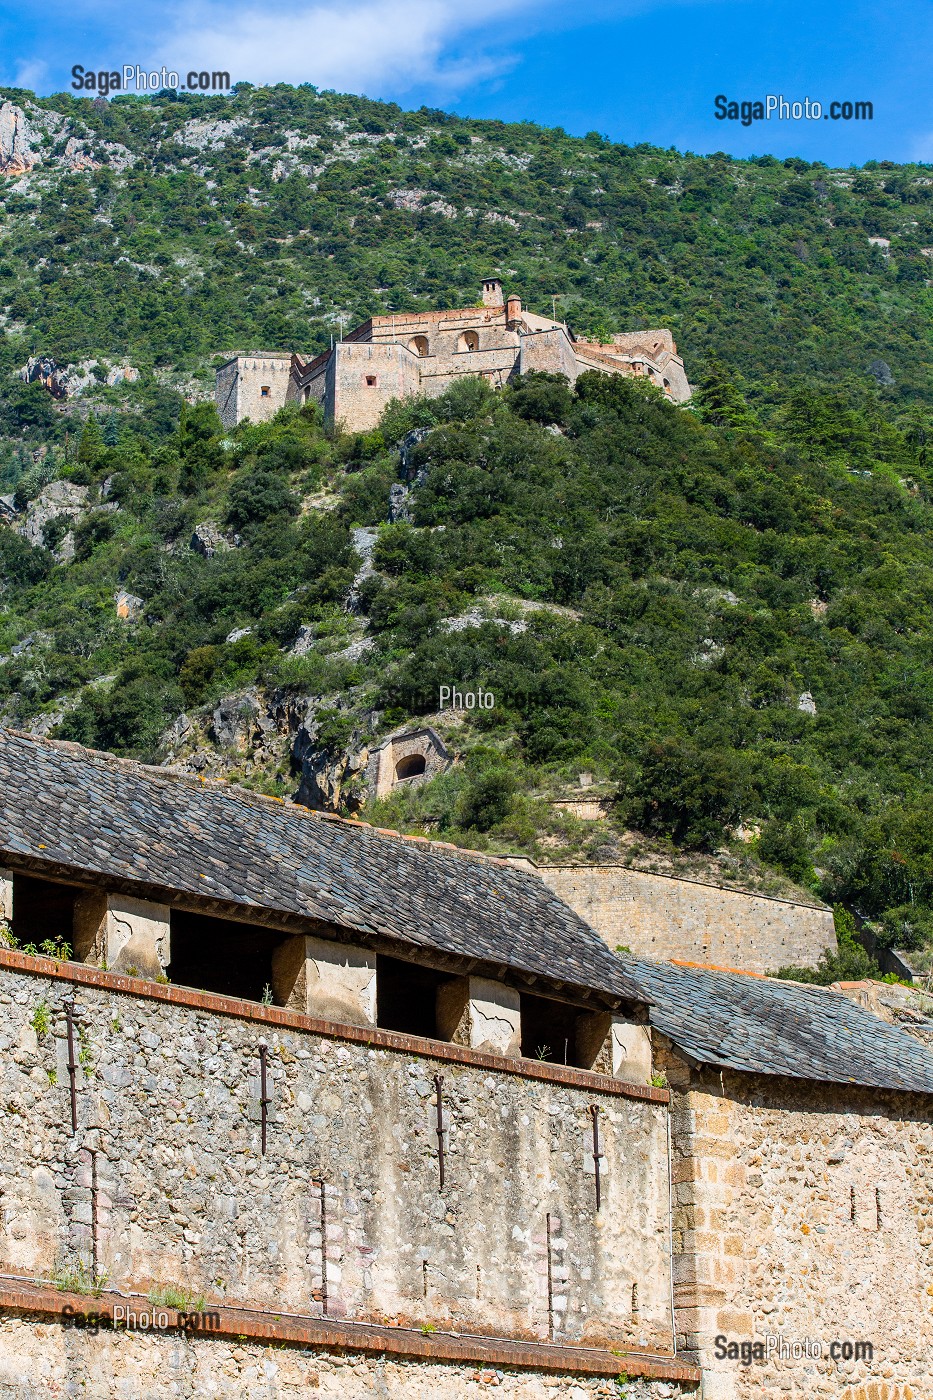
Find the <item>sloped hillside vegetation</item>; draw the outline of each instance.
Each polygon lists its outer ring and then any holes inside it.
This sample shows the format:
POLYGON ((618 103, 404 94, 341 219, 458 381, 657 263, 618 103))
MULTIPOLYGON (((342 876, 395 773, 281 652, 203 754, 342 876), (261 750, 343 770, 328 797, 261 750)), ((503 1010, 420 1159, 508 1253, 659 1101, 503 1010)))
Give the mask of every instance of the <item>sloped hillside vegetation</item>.
POLYGON ((82 99, 1 93, 22 115, 18 170, 0 183, 0 719, 124 754, 205 762, 205 735, 223 772, 286 796, 297 790, 296 731, 324 774, 328 802, 347 811, 362 799, 351 755, 406 722, 430 720, 462 760, 430 783, 391 794, 372 813, 385 823, 551 858, 636 858, 633 840, 680 861, 715 856, 744 880, 784 879, 871 919, 882 942, 923 950, 933 939, 930 645, 933 181, 928 167, 878 163, 845 172, 798 160, 706 158, 385 104, 311 89, 241 87, 229 98, 82 99), (584 334, 671 326, 698 393, 678 411, 631 381, 529 377, 495 396, 480 382, 460 383, 439 401, 395 403, 369 435, 328 434, 312 407, 225 433, 212 406, 213 366, 236 348, 316 350, 369 314, 471 305, 481 278, 495 272, 534 310, 559 312, 584 334), (610 807, 607 820, 589 824, 553 807, 587 772, 610 807), (464 715, 439 712, 441 685, 489 689, 496 705, 464 715), (29 359, 69 366, 65 399, 16 376, 29 359))
MULTIPOLYGON (((572 392, 562 379, 534 375, 495 395, 480 381, 460 382, 440 400, 392 404, 379 432, 328 437, 314 407, 284 410, 273 423, 224 435, 212 406, 185 407, 178 429, 159 440, 128 418, 112 446, 92 421, 61 475, 82 493, 80 510, 29 544, 22 523, 0 528, 3 605, 0 690, 6 720, 25 725, 47 717, 57 734, 97 747, 158 759, 165 731, 180 712, 195 712, 242 688, 341 698, 325 715, 319 743, 336 752, 364 722, 378 733, 438 711, 441 685, 492 690, 496 706, 464 716, 454 738, 466 761, 428 785, 389 798, 380 818, 502 848, 552 851, 581 838, 555 822, 546 798, 586 769, 613 794, 612 818, 590 842, 630 828, 684 850, 721 850, 743 833, 760 859, 799 883, 875 918, 892 942, 923 943, 930 918, 930 606, 933 595, 930 476, 909 439, 854 419, 847 451, 812 434, 801 451, 756 432, 710 425, 635 382, 585 374, 572 392), (400 480, 399 440, 421 427, 407 451, 406 519, 387 522, 389 488, 400 480), (373 533, 372 571, 362 577, 353 532, 365 526, 373 533), (136 620, 116 615, 120 590, 137 601, 136 620), (216 542, 206 556, 196 527, 216 542)), ((273 791, 295 790, 288 764, 264 776, 273 791)))

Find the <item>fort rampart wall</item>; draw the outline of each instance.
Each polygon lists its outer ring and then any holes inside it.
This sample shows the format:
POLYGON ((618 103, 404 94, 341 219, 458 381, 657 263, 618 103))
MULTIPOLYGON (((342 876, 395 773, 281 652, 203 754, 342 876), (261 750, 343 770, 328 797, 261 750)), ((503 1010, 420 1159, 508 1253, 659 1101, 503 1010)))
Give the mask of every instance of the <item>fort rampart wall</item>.
POLYGON ((570 866, 537 865, 523 860, 519 862, 531 868, 613 948, 623 947, 640 956, 658 960, 678 959, 762 973, 774 972, 784 966, 815 966, 824 950, 837 950, 832 911, 824 906, 812 905, 616 865, 570 866))
POLYGON ((519 1342, 671 1351, 667 1093, 560 1066, 513 1060, 507 1069, 492 1055, 377 1029, 331 1028, 295 1013, 6 952, 0 954, 0 1078, 5 1109, 0 1272, 46 1281, 82 1271, 127 1294, 180 1285, 219 1306, 261 1308, 349 1324, 440 1329, 519 1342), (598 1164, 594 1159, 594 1112, 598 1122, 598 1164))

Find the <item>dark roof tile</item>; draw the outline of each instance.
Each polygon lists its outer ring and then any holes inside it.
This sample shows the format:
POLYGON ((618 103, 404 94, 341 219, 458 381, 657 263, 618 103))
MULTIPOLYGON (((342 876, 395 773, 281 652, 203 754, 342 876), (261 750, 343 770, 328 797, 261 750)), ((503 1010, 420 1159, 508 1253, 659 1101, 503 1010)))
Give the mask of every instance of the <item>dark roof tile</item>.
POLYGON ((534 875, 506 863, 438 843, 412 842, 358 822, 333 820, 230 786, 186 779, 168 771, 0 729, 0 854, 85 871, 101 879, 133 879, 179 895, 209 896, 229 904, 307 917, 405 944, 510 967, 548 981, 628 999, 642 999, 597 934, 534 875))
POLYGON ((620 960, 625 971, 643 988, 646 1000, 651 1000, 651 1022, 694 1061, 722 1068, 823 1082, 933 1093, 933 1054, 906 1032, 878 1018, 831 989, 724 970, 649 961, 626 955, 620 960))

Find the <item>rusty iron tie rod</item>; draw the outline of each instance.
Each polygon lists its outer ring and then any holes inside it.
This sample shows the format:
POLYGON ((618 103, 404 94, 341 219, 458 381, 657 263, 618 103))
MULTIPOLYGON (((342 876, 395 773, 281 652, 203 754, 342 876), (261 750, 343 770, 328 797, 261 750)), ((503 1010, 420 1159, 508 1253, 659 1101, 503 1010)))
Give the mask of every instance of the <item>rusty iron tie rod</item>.
POLYGON ((76 1083, 77 1063, 75 1059, 74 1032, 74 1020, 75 1002, 64 1002, 67 1026, 68 1060, 67 1065, 70 1083, 71 1135, 75 1136, 77 1132, 77 1100, 76 1083))
POLYGON ((436 1125, 439 1177, 439 1190, 443 1191, 445 1182, 444 1122, 443 1109, 443 1087, 444 1079, 443 1075, 435 1075, 434 1080, 436 1095, 436 1125))
POLYGON ((601 1202, 601 1180, 600 1165, 603 1155, 600 1150, 599 1125, 600 1106, 594 1103, 590 1108, 592 1123, 595 1194, 596 1211, 600 1210, 601 1202))
POLYGON ((267 1048, 264 1044, 259 1046, 260 1068, 260 1100, 261 1122, 261 1153, 265 1156, 267 1148, 267 1136, 268 1106, 271 1101, 267 1092, 267 1048))

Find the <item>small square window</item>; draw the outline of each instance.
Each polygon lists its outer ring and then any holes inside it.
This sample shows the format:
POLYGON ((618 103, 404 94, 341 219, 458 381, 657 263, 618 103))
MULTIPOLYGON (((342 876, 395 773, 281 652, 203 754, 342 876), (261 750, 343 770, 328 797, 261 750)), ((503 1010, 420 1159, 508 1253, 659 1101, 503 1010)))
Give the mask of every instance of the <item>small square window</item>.
POLYGON ((366 385, 372 387, 377 386, 377 376, 373 375, 367 375, 365 378, 366 385))
POLYGON ((270 386, 263 385, 260 389, 260 393, 262 397, 270 397, 270 386))

